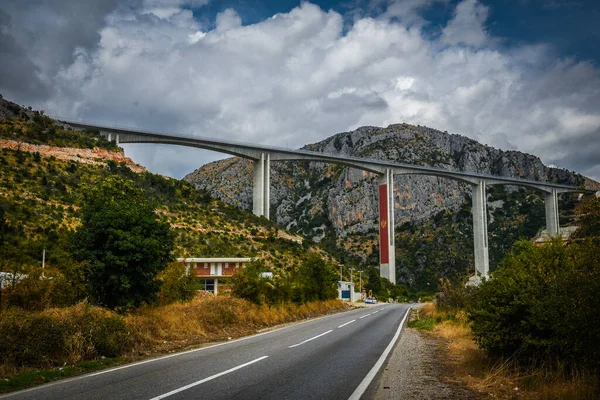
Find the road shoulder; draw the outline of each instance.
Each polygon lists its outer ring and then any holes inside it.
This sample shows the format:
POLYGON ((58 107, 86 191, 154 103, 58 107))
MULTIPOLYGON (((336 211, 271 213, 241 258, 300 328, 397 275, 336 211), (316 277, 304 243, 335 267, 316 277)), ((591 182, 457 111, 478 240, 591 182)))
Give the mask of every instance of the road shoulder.
POLYGON ((450 380, 445 362, 447 345, 444 340, 412 328, 405 327, 400 338, 378 377, 372 383, 362 399, 383 399, 390 400, 413 399, 477 399, 481 396, 450 380))

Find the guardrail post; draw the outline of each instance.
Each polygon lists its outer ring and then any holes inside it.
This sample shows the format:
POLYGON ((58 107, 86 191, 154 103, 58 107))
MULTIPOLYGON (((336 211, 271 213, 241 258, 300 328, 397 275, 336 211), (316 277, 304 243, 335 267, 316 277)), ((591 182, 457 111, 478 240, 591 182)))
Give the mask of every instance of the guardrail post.
POLYGON ((546 222, 547 232, 549 236, 554 236, 558 235, 560 229, 559 220, 558 203, 557 190, 552 188, 550 193, 546 193, 545 198, 545 204, 546 222))
POLYGON ((474 245, 474 259, 476 272, 480 274, 482 278, 487 278, 489 273, 489 258, 488 245, 487 222, 486 192, 485 181, 481 179, 476 185, 472 185, 472 207, 473 223, 474 245))
POLYGON ((394 226, 394 210, 393 187, 393 171, 387 168, 384 173, 378 177, 379 184, 378 186, 379 200, 378 204, 379 216, 379 233, 380 255, 380 276, 389 279, 392 283, 396 284, 395 255, 394 226))

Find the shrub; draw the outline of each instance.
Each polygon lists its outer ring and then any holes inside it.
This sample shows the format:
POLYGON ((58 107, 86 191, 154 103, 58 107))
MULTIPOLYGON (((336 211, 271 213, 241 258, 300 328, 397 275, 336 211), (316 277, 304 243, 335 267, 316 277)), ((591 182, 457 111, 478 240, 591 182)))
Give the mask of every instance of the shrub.
POLYGON ((133 343, 131 335, 123 319, 115 313, 99 308, 90 306, 86 303, 81 303, 75 306, 59 309, 50 309, 40 312, 27 312, 21 309, 14 308, 0 314, 0 358, 3 362, 17 366, 48 366, 61 365, 67 362, 72 363, 101 356, 115 357, 123 354, 132 348, 133 343))
POLYGON ((437 311, 444 312, 451 316, 455 316, 458 312, 463 312, 471 302, 472 296, 475 289, 474 287, 461 285, 453 286, 451 282, 448 279, 442 278, 439 285, 440 292, 436 294, 435 301, 436 299, 436 307, 437 311))
POLYGON ((256 304, 263 304, 267 298, 267 279, 259 275, 267 270, 262 260, 258 260, 247 264, 247 266, 232 277, 231 280, 232 294, 237 297, 248 300, 256 304))
POLYGON ((107 357, 116 357, 121 355, 128 350, 132 340, 130 334, 126 325, 122 318, 114 315, 110 315, 103 318, 99 318, 96 324, 91 331, 90 340, 95 350, 95 354, 107 357))
POLYGON ((337 273, 331 262, 324 260, 314 253, 310 253, 307 258, 302 264, 299 270, 299 275, 295 280, 301 284, 296 287, 296 296, 302 299, 302 301, 313 301, 334 299, 337 295, 336 283, 338 279, 337 273))
POLYGON ((186 274, 186 266, 182 263, 170 263, 168 267, 158 275, 158 279, 162 282, 161 289, 159 293, 159 303, 163 305, 169 304, 175 302, 180 302, 187 301, 193 298, 200 286, 199 280, 194 276, 186 274))
POLYGON ((15 282, 14 287, 7 291, 7 297, 6 301, 9 306, 17 306, 27 310, 35 311, 39 311, 49 307, 53 307, 64 306, 73 304, 77 294, 76 288, 65 277, 61 272, 55 269, 51 268, 42 269, 38 267, 25 266, 21 272, 25 277, 15 282))
POLYGON ((568 365, 600 366, 600 309, 597 305, 600 288, 600 245, 589 239, 582 243, 565 246, 559 239, 538 248, 528 241, 518 242, 513 253, 505 259, 490 281, 484 282, 474 294, 473 303, 469 311, 473 332, 477 343, 490 354, 508 356, 514 355, 517 359, 526 363, 547 359, 558 360, 568 365))

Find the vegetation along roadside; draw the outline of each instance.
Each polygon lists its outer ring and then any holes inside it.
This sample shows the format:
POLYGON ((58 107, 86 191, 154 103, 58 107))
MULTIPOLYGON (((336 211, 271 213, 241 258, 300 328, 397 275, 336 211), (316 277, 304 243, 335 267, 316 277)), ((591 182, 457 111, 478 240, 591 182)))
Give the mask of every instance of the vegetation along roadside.
POLYGON ((569 243, 556 239, 542 246, 536 246, 529 241, 519 241, 490 279, 478 287, 453 286, 447 281, 442 281, 437 301, 416 312, 409 326, 445 341, 445 358, 451 374, 446 379, 459 381, 486 397, 536 399, 600 399, 600 346, 600 311, 596 304, 600 286, 600 234, 600 198, 592 197, 582 202, 575 210, 579 229, 569 243))

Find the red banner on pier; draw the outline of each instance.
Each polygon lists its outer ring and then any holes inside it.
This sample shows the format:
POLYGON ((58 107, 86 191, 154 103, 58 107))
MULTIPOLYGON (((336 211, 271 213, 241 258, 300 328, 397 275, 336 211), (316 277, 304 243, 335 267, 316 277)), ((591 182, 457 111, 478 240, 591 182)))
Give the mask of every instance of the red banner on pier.
POLYGON ((380 254, 380 264, 389 264, 389 239, 388 216, 388 203, 387 184, 382 184, 384 185, 379 185, 379 232, 380 254))

